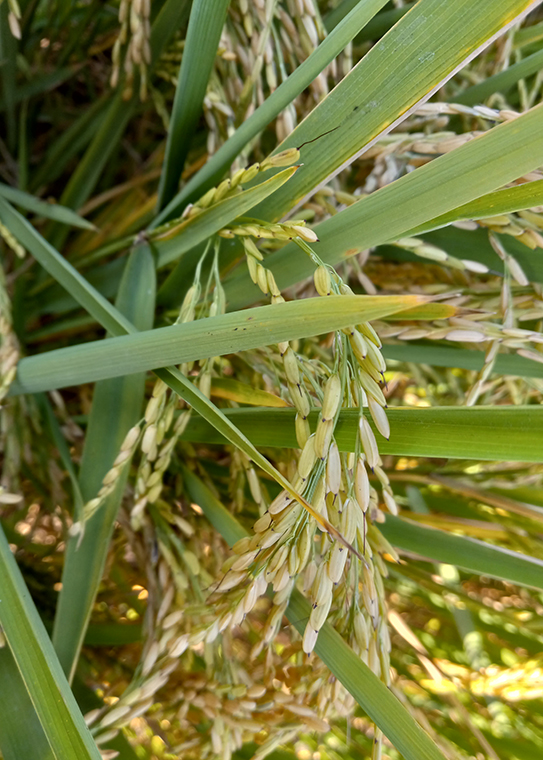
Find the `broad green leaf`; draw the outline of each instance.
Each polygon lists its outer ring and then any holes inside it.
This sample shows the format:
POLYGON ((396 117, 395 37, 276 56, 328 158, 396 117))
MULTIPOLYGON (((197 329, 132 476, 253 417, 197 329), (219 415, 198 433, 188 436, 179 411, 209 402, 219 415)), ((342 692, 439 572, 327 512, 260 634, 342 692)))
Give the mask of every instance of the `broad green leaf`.
POLYGON ((423 224, 408 231, 406 236, 419 235, 430 230, 436 229, 461 220, 474 220, 511 213, 521 210, 529 209, 543 204, 543 180, 537 180, 487 194, 435 218, 423 224))
POLYGON ((58 760, 101 760, 101 755, 86 725, 68 684, 44 626, 31 598, 15 559, 2 529, 0 527, 0 622, 6 639, 54 757, 58 760))
MULTIPOLYGON (((78 535, 68 537, 62 579, 53 633, 53 643, 65 673, 71 682, 104 568, 114 523, 119 509, 128 472, 126 467, 114 492, 107 498, 103 507, 86 522, 83 538, 78 535)), ((145 376, 141 373, 126 377, 103 381, 95 387, 79 475, 79 482, 83 499, 87 501, 96 496, 104 476, 111 466, 128 431, 141 417, 144 395, 145 376)), ((154 285, 155 271, 153 259, 148 246, 144 244, 133 250, 127 262, 116 303, 118 309, 139 329, 150 330, 154 317, 154 285)))
POLYGON ((190 143, 196 129, 209 79, 214 63, 230 0, 193 0, 170 121, 162 173, 159 186, 158 209, 163 208, 177 192, 184 164, 190 147, 190 143))
POLYGON ((475 4, 470 0, 458 0, 453 3, 444 3, 440 0, 420 0, 366 55, 318 106, 303 121, 278 148, 278 150, 305 145, 300 152, 304 167, 286 188, 278 192, 270 202, 256 210, 256 216, 261 215, 268 219, 277 219, 297 205, 370 147, 378 136, 387 133, 408 116, 417 104, 425 101, 497 36, 511 26, 535 4, 530 0, 480 0, 475 4))
MULTIPOLYGON (((543 457, 543 406, 528 406, 468 407, 450 407, 415 409, 393 408, 387 410, 391 433, 389 441, 376 434, 381 455, 389 454, 418 457, 442 457, 513 461, 539 462, 543 457)), ((294 423, 296 411, 292 409, 230 409, 223 412, 255 446, 266 447, 297 448, 294 423)), ((357 410, 346 410, 340 413, 335 435, 339 450, 354 451, 359 417, 357 410)), ((202 419, 193 417, 184 434, 185 440, 209 443, 224 443, 222 436, 202 419)), ((309 417, 312 428, 316 425, 318 414, 315 410, 309 417)))
MULTIPOLYGON (((384 733, 407 760, 445 760, 435 744, 392 693, 348 646, 330 624, 325 623, 319 634, 315 651, 332 673, 347 689, 366 713, 384 733)), ((192 498, 199 505, 210 522, 230 545, 247 535, 246 531, 216 498, 200 479, 187 469, 183 468, 185 484, 192 498)), ((295 589, 292 594, 286 614, 292 625, 302 634, 311 609, 310 603, 295 589)))
POLYGON ((298 168, 294 166, 286 169, 253 187, 243 191, 238 194, 219 202, 195 216, 186 220, 182 220, 163 232, 157 230, 150 235, 153 246, 158 252, 158 264, 159 268, 171 262, 214 234, 238 217, 243 215, 259 202, 265 199, 277 190, 294 175, 298 168))
POLYGON ((20 760, 27 757, 36 760, 56 760, 38 719, 28 692, 9 648, 5 645, 0 651, 0 709, 2 717, 0 721, 0 751, 4 760, 20 760))
MULTIPOLYGON (((449 347, 438 344, 417 344, 409 342, 403 344, 391 345, 383 345, 382 352, 385 358, 397 361, 419 363, 442 367, 452 367, 480 371, 484 365, 484 351, 449 347)), ((498 354, 494 366, 494 373, 514 376, 543 378, 543 364, 525 358, 514 354, 498 354)))
POLYGON ((69 208, 59 205, 45 202, 25 192, 16 189, 2 183, 0 183, 0 195, 16 205, 26 209, 37 215, 55 220, 67 225, 92 230, 96 229, 94 225, 74 212, 69 208))
POLYGON ((255 137, 316 78, 325 67, 335 58, 374 15, 382 7, 386 4, 386 0, 357 0, 356 6, 351 1, 347 17, 342 20, 308 58, 300 64, 290 76, 238 127, 233 135, 229 138, 171 201, 154 222, 152 227, 180 214, 186 204, 195 200, 220 181, 242 149, 255 137))
POLYGON ((387 515, 385 523, 379 526, 386 538, 395 546, 405 551, 411 552, 433 561, 452 564, 470 572, 493 577, 517 584, 543 590, 543 564, 541 560, 464 536, 453 535, 447 532, 423 526, 402 518, 387 515))
POLYGON ((245 350, 324 333, 364 321, 386 316, 423 300, 424 296, 343 296, 339 297, 305 299, 261 307, 138 333, 73 346, 21 359, 16 379, 10 390, 12 394, 35 392, 100 380, 245 350))
MULTIPOLYGON (((498 92, 505 93, 519 81, 536 73, 543 68, 543 50, 540 50, 494 75, 485 79, 479 83, 468 88, 451 98, 452 102, 471 106, 482 103, 491 95, 498 92)), ((532 29, 528 26, 527 30, 532 29)))
MULTIPOLYGON (((411 230, 433 219, 506 184, 539 166, 543 161, 543 105, 539 105, 515 119, 500 125, 373 193, 315 227, 320 242, 316 247, 319 256, 328 263, 335 264, 362 250, 400 238, 411 230)), ((280 288, 284 288, 312 273, 308 262, 291 243, 268 258, 267 262, 280 288)), ((254 288, 247 277, 237 274, 229 280, 227 291, 232 309, 254 300, 254 288)))

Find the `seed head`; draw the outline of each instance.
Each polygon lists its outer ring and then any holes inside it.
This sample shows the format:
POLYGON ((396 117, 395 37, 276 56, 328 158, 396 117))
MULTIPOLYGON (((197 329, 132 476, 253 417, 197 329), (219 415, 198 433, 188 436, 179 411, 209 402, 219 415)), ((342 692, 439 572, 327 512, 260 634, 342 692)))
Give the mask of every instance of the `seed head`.
POLYGON ((342 388, 341 381, 338 374, 332 374, 324 386, 324 395, 321 413, 323 421, 333 420, 341 400, 342 388))
POLYGON ((314 277, 314 283, 318 294, 322 296, 329 296, 331 293, 331 280, 329 271, 327 267, 322 265, 315 270, 314 277))

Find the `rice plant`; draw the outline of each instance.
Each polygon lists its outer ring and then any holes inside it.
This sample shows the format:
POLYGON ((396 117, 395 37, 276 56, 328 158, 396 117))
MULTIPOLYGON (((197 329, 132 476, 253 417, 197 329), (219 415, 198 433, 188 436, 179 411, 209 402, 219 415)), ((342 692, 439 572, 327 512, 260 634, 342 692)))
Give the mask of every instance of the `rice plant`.
POLYGON ((540 0, 393 0, 124 0, 108 3, 91 0, 5 0, 0 3, 0 228, 2 264, 0 271, 0 756, 7 760, 254 758, 434 760, 532 760, 543 753, 542 667, 543 550, 540 538, 543 502, 543 174, 543 18, 540 0))

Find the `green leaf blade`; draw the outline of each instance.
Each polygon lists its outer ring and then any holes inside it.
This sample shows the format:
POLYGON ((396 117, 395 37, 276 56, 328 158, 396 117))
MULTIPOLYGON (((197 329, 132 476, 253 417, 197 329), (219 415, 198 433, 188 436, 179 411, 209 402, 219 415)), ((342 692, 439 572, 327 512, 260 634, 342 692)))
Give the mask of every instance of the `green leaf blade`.
POLYGON ((215 356, 228 354, 298 338, 308 337, 401 311, 425 299, 418 296, 343 296, 339 298, 316 298, 261 307, 197 321, 109 339, 61 349, 22 359, 19 364, 16 379, 10 390, 10 394, 26 393, 106 379, 215 356))
MULTIPOLYGON (((497 407, 447 407, 418 409, 388 408, 387 413, 391 430, 390 441, 376 433, 381 455, 391 454, 400 456, 427 457, 471 458, 489 461, 513 461, 538 462, 543 459, 543 406, 501 406, 497 407)), ((296 409, 225 409, 225 414, 256 446, 267 447, 297 448, 294 423, 296 409)), ((345 410, 340 413, 335 435, 339 450, 351 452, 355 450, 359 414, 358 410, 345 410)), ((195 442, 224 443, 223 437, 203 420, 193 418, 184 433, 184 439, 195 442)), ((309 417, 311 428, 315 429, 318 413, 314 411, 309 417)))
POLYGON ((14 204, 22 207, 37 215, 58 221, 66 225, 77 227, 83 229, 92 230, 96 229, 94 225, 74 212, 72 209, 59 205, 45 202, 25 192, 12 188, 0 182, 0 195, 14 204))
POLYGON ((543 591, 543 562, 536 558, 525 555, 497 546, 493 546, 469 537, 454 535, 444 531, 411 522, 407 519, 387 515, 385 523, 380 526, 380 530, 393 545, 402 550, 415 553, 429 560, 455 565, 469 572, 487 576, 543 591))
POLYGON ((31 757, 37 760, 55 760, 53 753, 42 728, 25 685, 9 647, 0 648, 0 708, 2 716, 0 723, 0 751, 5 760, 19 760, 26 757, 31 757))
POLYGON ((203 102, 229 5, 229 0, 194 0, 192 6, 175 96, 166 146, 166 150, 159 189, 158 207, 161 208, 168 203, 177 191, 183 167, 202 107, 203 102))
POLYGON ((63 673, 45 628, 31 598, 2 529, 0 527, 0 621, 7 641, 54 757, 58 760, 101 760, 101 755, 87 727, 63 673))
MULTIPOLYGON (((450 367, 480 371, 484 366, 484 351, 450 347, 441 345, 407 343, 394 345, 384 345, 381 350, 385 358, 397 361, 427 364, 440 367, 450 367)), ((539 363, 514 354, 498 354, 494 366, 494 373, 520 377, 530 377, 543 378, 543 365, 539 363)))
POLYGON ((543 180, 537 180, 487 194, 448 212, 406 232, 406 236, 418 235, 431 230, 462 220, 475 220, 504 214, 508 214, 527 209, 543 204, 543 180))

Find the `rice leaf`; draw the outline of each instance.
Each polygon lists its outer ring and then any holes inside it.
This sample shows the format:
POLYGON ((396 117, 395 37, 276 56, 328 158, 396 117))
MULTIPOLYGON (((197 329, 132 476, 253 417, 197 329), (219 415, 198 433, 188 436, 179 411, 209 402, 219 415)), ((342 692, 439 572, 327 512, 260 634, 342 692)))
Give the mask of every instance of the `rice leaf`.
POLYGON ((163 208, 171 199, 177 191, 183 168, 201 111, 203 101, 216 55, 219 41, 225 21, 229 0, 193 0, 170 121, 162 173, 159 186, 158 209, 163 208))
POLYGON ((39 354, 21 359, 15 381, 10 390, 11 394, 35 392, 105 379, 235 352, 332 331, 359 322, 386 316, 423 300, 422 296, 343 296, 339 298, 314 298, 266 306, 144 332, 120 336, 104 341, 96 341, 39 354))
MULTIPOLYGON (((391 430, 389 442, 377 433, 381 453, 417 457, 430 457, 471 458, 489 461, 493 460, 539 462, 543 457, 543 406, 499 406, 495 407, 447 407, 416 409, 390 408, 386 411, 391 430)), ((266 447, 297 448, 294 424, 295 409, 231 409, 223 412, 255 446, 266 447)), ((345 410, 340 413, 335 435, 339 450, 354 451, 359 415, 357 410, 345 410)), ((184 438, 193 442, 224 443, 222 436, 202 419, 192 418, 184 434, 184 438)), ((310 416, 310 424, 314 429, 318 414, 314 411, 310 416)))
POLYGON ((411 552, 433 561, 452 564, 468 571, 536 589, 543 590, 543 562, 542 560, 464 536, 454 535, 448 532, 414 523, 406 519, 387 515, 386 522, 380 526, 380 530, 393 545, 405 551, 411 552))
POLYGON ((471 219, 475 220, 505 214, 509 214, 521 210, 529 209, 543 204, 543 180, 537 180, 487 194, 435 218, 423 224, 408 231, 406 236, 418 235, 431 230, 445 226, 458 221, 471 219))
POLYGON ((38 718, 26 687, 9 648, 6 646, 0 649, 0 708, 2 716, 0 723, 0 751, 4 760, 20 760, 27 757, 36 760, 54 760, 54 756, 38 718))
MULTIPOLYGON (((484 353, 479 350, 473 350, 449 347, 431 343, 425 344, 407 342, 403 344, 383 346, 382 351, 385 358, 397 361, 419 363, 440 367, 452 367, 480 371, 484 365, 484 353)), ((493 369, 493 373, 521 377, 532 377, 543 378, 543 365, 539 363, 514 354, 498 354, 493 369)))
POLYGON ((49 218, 70 226, 77 227, 82 229, 95 230, 95 226, 90 222, 80 216, 70 209, 60 205, 45 202, 25 192, 16 189, 2 183, 0 183, 0 195, 12 203, 26 209, 39 216, 49 218))
POLYGON ((65 677, 48 635, 32 600, 3 531, 0 526, 0 623, 14 659, 53 755, 58 760, 101 760, 101 755, 86 725, 65 677))
MULTIPOLYGON (((483 102, 493 94, 498 92, 505 93, 514 86, 517 82, 538 72, 543 68, 543 50, 539 50, 496 74, 487 78, 483 81, 464 90, 452 99, 456 103, 472 106, 483 102)), ((532 28, 528 27, 527 31, 532 28)))

